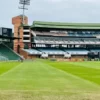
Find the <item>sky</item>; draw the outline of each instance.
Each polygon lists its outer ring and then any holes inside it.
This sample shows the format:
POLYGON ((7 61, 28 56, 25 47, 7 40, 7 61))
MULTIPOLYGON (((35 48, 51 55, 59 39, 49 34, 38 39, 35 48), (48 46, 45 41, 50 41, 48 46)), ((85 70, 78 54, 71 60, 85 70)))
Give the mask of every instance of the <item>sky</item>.
MULTIPOLYGON (((33 21, 39 21, 60 22, 83 23, 100 23, 100 0, 31 0, 31 3, 29 7, 28 5, 28 11, 25 11, 25 15, 28 16, 29 21, 29 25, 32 25, 33 21)), ((0 0, 0 27, 6 27, 13 28, 12 21, 12 17, 22 14, 22 10, 20 10, 17 8, 21 5, 19 5, 19 0, 0 0)))

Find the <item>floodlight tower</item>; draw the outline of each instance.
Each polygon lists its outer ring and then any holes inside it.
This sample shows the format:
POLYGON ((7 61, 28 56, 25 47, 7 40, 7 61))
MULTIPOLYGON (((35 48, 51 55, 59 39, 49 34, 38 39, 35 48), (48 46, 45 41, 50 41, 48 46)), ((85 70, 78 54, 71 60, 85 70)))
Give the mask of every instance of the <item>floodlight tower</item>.
POLYGON ((26 8, 26 5, 30 5, 30 0, 20 0, 19 3, 21 6, 18 8, 23 10, 23 19, 22 23, 24 24, 25 11, 26 10, 28 10, 28 8, 26 8))

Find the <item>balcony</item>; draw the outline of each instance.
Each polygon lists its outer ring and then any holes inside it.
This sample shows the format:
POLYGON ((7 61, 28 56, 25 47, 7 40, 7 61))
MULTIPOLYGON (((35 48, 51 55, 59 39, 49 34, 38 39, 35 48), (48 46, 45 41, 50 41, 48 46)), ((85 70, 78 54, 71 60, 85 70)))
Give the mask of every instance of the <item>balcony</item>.
POLYGON ((23 42, 30 42, 30 40, 23 40, 23 42))
POLYGON ((30 35, 23 35, 23 37, 30 37, 30 35))
POLYGON ((30 30, 29 29, 25 30, 24 28, 23 32, 30 32, 30 30))

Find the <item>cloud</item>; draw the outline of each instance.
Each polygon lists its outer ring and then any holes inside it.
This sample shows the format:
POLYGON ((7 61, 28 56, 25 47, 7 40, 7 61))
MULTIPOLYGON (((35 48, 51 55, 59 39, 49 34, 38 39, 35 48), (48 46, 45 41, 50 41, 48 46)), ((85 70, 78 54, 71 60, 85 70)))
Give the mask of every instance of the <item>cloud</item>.
MULTIPOLYGON (((34 20, 47 21, 51 21, 68 22, 79 22, 96 23, 100 23, 100 15, 99 11, 100 7, 100 0, 31 0, 31 5, 27 8, 30 10, 26 11, 25 10, 25 14, 29 17, 29 24, 31 25, 34 20)), ((13 27, 12 22, 12 17, 13 17, 22 13, 22 11, 18 9, 19 4, 19 0, 9 0, 9 2, 6 0, 1 0, 0 7, 0 26, 13 27)))
POLYGON ((44 0, 46 1, 58 3, 56 2, 63 2, 65 0, 44 0))
POLYGON ((94 2, 95 3, 100 1, 98 0, 82 0, 80 1, 92 3, 94 2))

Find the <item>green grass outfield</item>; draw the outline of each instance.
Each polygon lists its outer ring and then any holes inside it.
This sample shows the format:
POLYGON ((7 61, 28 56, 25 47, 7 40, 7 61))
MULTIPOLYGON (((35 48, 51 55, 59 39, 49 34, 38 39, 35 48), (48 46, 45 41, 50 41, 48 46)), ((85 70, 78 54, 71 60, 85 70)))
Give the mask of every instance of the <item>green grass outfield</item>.
POLYGON ((47 60, 36 60, 32 61, 22 62, 24 63, 16 62, 0 62, 0 100, 100 100, 100 62, 55 62, 47 60))

